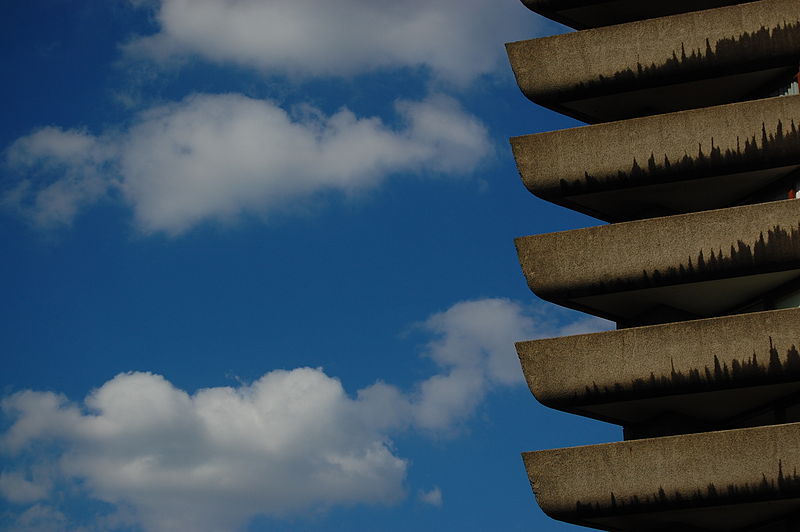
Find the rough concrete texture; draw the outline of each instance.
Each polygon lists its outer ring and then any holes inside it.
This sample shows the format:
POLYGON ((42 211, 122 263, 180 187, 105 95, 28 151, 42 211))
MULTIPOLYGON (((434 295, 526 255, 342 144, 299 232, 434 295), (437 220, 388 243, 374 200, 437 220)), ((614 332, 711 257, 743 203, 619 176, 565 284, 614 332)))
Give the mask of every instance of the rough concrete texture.
POLYGON ((518 353, 531 390, 545 405, 621 424, 626 442, 526 453, 522 456, 540 507, 554 518, 596 528, 619 531, 749 530, 753 532, 800 531, 800 422, 800 324, 800 309, 763 310, 798 304, 789 300, 800 288, 800 200, 771 201, 790 196, 800 159, 800 96, 736 103, 788 92, 800 58, 800 0, 522 0, 529 8, 586 31, 508 44, 507 51, 520 88, 532 101, 589 123, 633 120, 517 138, 511 141, 525 186, 542 198, 612 221, 639 219, 610 225, 516 239, 521 266, 531 289, 544 299, 616 320, 620 327, 660 323, 664 325, 518 343, 518 353))
POLYGON ((798 269, 800 265, 800 200, 787 200, 776 202, 636 221, 519 238, 515 241, 522 270, 532 291, 543 298, 557 301, 563 298, 613 293, 642 288, 664 286, 758 273, 798 269))
POLYGON ((564 196, 718 175, 757 169, 764 169, 800 164, 800 95, 766 99, 581 127, 512 138, 511 144, 520 174, 525 185, 532 193, 547 200, 560 202, 564 196), (638 175, 631 175, 635 165, 640 169, 638 175))
POLYGON ((749 525, 784 516, 800 509, 800 482, 796 469, 800 462, 800 423, 726 431, 525 453, 523 457, 538 503, 546 513, 558 519, 614 530, 686 530, 690 525, 705 530, 740 530, 749 525), (733 502, 740 506, 724 506, 733 502))
MULTIPOLYGON (((661 378, 669 379, 676 371, 687 377, 692 370, 699 370, 698 389, 712 389, 718 385, 726 387, 742 387, 765 384, 770 381, 785 382, 787 375, 780 367, 770 369, 771 348, 775 350, 781 364, 785 365, 787 354, 792 348, 800 349, 800 309, 779 310, 582 335, 522 342, 516 343, 524 374, 533 395, 542 403, 556 407, 574 404, 603 403, 618 397, 649 395, 668 395, 680 391, 685 382, 666 381, 661 387, 661 378), (742 368, 743 377, 739 382, 729 376, 726 382, 714 382, 715 356, 720 368, 742 368), (746 371, 754 355, 764 378, 755 378, 746 371), (704 371, 707 366, 712 373, 707 377, 704 371), (649 386, 652 375, 653 387, 649 386), (587 388, 593 391, 587 395, 587 388)), ((793 381, 800 378, 800 368, 792 367, 793 381)))
POLYGON ((669 84, 679 78, 716 77, 723 71, 749 70, 758 69, 758 63, 773 63, 778 55, 795 64, 800 47, 796 27, 800 20, 800 3, 795 0, 762 0, 762 1, 617 25, 507 44, 507 50, 519 87, 529 98, 538 103, 552 104, 561 100, 598 93, 631 90, 642 84, 669 84), (771 37, 776 30, 781 32, 780 46, 771 37), (761 35, 756 42, 749 39, 755 34, 761 35))
POLYGON ((584 29, 671 15, 743 3, 748 0, 580 0, 522 0, 523 4, 533 11, 566 25, 578 29, 584 29))
POLYGON ((525 376, 534 395, 546 406, 625 426, 625 440, 800 421, 800 407, 795 399, 800 391, 800 309, 782 310, 563 338, 519 343, 518 348, 525 376))

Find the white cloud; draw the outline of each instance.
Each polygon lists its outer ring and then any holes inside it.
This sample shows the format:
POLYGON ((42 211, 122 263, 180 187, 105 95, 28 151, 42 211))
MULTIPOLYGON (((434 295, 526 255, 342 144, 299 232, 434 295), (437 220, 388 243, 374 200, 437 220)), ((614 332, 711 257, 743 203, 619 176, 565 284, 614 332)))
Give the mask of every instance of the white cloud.
POLYGON ((280 72, 298 76, 347 76, 380 68, 428 67, 437 78, 462 83, 494 71, 500 65, 505 66, 504 42, 534 37, 535 17, 518 2, 498 2, 490 0, 338 0, 334 2, 319 0, 162 0, 145 3, 155 10, 160 32, 130 43, 127 47, 129 53, 145 55, 164 61, 177 57, 198 56, 211 61, 236 64, 266 72, 280 72))
POLYGON ((419 500, 423 503, 438 507, 441 507, 443 504, 443 500, 442 493, 439 487, 434 487, 428 491, 420 490, 418 496, 419 500))
MULTIPOLYGON (((192 393, 180 390, 161 376, 148 373, 122 373, 89 394, 80 405, 52 392, 21 391, 4 399, 0 404, 11 425, 0 437, 0 451, 40 469, 27 471, 19 466, 0 475, 0 495, 19 504, 46 500, 52 477, 85 489, 89 495, 126 511, 149 532, 233 530, 258 514, 281 515, 336 505, 392 503, 404 497, 408 462, 396 453, 391 438, 413 430, 425 435, 452 435, 471 418, 490 390, 522 384, 522 376, 513 341, 553 335, 559 328, 534 317, 519 304, 502 298, 460 302, 420 324, 434 338, 424 347, 424 354, 437 364, 438 372, 405 391, 381 381, 349 395, 338 380, 315 368, 271 371, 252 384, 202 389, 192 393), (50 448, 62 449, 58 457, 46 454, 50 448)), ((27 518, 62 522, 63 515, 39 503, 27 518)), ((424 503, 442 505, 441 492, 437 487, 417 494, 424 503)))
POLYGON ((445 366, 472 367, 478 368, 491 382, 503 384, 513 384, 523 382, 518 359, 513 345, 508 343, 509 338, 519 339, 537 337, 547 333, 548 329, 527 315, 519 304, 506 299, 493 298, 469 301, 458 303, 444 312, 433 315, 424 324, 425 328, 439 336, 429 344, 427 354, 436 362, 445 366))
POLYGON ((488 392, 493 388, 518 385, 524 382, 518 357, 514 345, 515 341, 560 335, 558 328, 547 319, 534 318, 518 303, 506 299, 493 298, 461 302, 442 312, 431 316, 422 326, 436 337, 427 346, 426 355, 441 367, 442 371, 419 384, 415 398, 413 415, 417 426, 424 429, 439 431, 451 431, 463 420, 469 418, 488 392))
POLYGON ((398 101, 395 108, 403 126, 393 129, 377 117, 359 118, 345 108, 329 117, 311 108, 294 116, 270 102, 227 93, 223 95, 194 95, 181 102, 155 108, 139 115, 129 130, 96 137, 81 131, 46 128, 18 140, 6 150, 5 164, 23 176, 17 185, 5 192, 0 203, 20 212, 42 227, 70 223, 82 207, 116 191, 132 207, 138 227, 145 232, 161 232, 177 235, 205 221, 228 222, 243 214, 262 215, 296 210, 307 199, 327 190, 348 194, 376 186, 389 175, 400 173, 452 175, 470 174, 493 150, 485 126, 448 97, 435 94, 422 101, 398 101))
POLYGON ((0 197, 0 206, 12 209, 29 218, 38 226, 45 227, 69 224, 81 208, 97 201, 106 194, 110 184, 108 163, 114 159, 114 146, 106 140, 100 139, 80 130, 66 131, 52 127, 45 127, 30 135, 17 140, 6 152, 6 164, 12 168, 24 169, 32 175, 59 174, 59 179, 46 182, 29 179, 22 180, 0 197))
POLYGON ((514 345, 515 341, 554 335, 553 328, 532 318, 520 304, 506 299, 488 298, 457 303, 445 311, 432 315, 419 326, 434 337, 425 347, 423 355, 431 359, 438 366, 438 372, 430 377, 417 383, 407 394, 390 385, 380 382, 359 392, 359 398, 376 406, 375 415, 389 419, 398 426, 410 426, 418 430, 439 435, 454 435, 465 421, 472 416, 489 391, 495 388, 520 385, 524 381, 514 345))
POLYGON ((208 531, 233 530, 250 516, 262 513, 280 514, 302 508, 355 503, 390 503, 403 497, 406 462, 394 454, 384 433, 372 426, 363 415, 364 403, 348 398, 339 382, 317 369, 302 368, 291 371, 272 371, 248 387, 202 389, 191 395, 176 388, 160 376, 144 373, 121 374, 91 393, 80 407, 52 393, 24 392, 4 399, 3 410, 17 420, 0 441, 6 452, 19 453, 33 442, 54 440, 67 447, 59 463, 66 478, 81 479, 92 497, 114 504, 131 504, 147 531, 208 531))

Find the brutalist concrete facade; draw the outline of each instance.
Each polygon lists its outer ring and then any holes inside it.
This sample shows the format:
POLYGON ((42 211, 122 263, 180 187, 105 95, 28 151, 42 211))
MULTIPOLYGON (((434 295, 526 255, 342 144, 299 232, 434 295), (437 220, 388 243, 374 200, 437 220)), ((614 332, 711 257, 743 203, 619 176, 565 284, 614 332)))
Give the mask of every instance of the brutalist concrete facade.
POLYGON ((533 395, 547 407, 621 425, 625 442, 523 453, 523 457, 538 504, 553 518, 593 528, 617 531, 707 530, 800 531, 800 200, 800 97, 797 84, 800 59, 800 0, 521 0, 530 9, 580 31, 506 45, 521 92, 536 103, 592 125, 512 138, 511 144, 524 185, 538 197, 611 223, 593 227, 516 239, 521 267, 532 291, 545 300, 616 321, 617 331, 517 343, 522 368, 533 395))

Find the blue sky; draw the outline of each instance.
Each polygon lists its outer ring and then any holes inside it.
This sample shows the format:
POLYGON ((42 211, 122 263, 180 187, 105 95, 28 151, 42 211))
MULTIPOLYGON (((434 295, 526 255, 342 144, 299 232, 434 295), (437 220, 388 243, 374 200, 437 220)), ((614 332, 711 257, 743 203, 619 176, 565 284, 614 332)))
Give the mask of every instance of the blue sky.
POLYGON ((545 517, 535 505, 519 453, 527 450, 612 441, 621 437, 619 428, 548 410, 535 402, 524 384, 512 345, 515 340, 602 330, 610 324, 541 302, 528 291, 516 260, 513 237, 595 225, 597 221, 534 198, 521 186, 506 138, 578 125, 523 99, 505 59, 503 42, 567 31, 528 11, 516 0, 337 1, 303 0, 12 0, 1 7, 3 61, 0 212, 2 239, 2 423, 0 427, 0 528, 7 530, 261 531, 266 530, 569 530, 545 517))

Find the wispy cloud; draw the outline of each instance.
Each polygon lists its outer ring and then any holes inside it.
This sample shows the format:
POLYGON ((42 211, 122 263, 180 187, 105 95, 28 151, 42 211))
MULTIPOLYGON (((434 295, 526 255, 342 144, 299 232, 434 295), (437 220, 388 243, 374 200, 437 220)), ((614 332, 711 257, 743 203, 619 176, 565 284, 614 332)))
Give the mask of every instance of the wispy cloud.
MULTIPOLYGON (((1 408, 11 427, 0 436, 0 451, 9 456, 22 458, 18 470, 2 472, 2 487, 22 486, 28 495, 15 499, 3 488, 0 494, 19 503, 36 503, 28 517, 62 521, 61 511, 46 506, 52 486, 64 481, 82 487, 91 497, 131 510, 132 517, 152 532, 232 530, 257 514, 283 515, 301 510, 351 504, 389 504, 405 497, 408 462, 395 451, 391 437, 411 431, 423 435, 452 435, 471 418, 489 390, 522 384, 513 341, 544 336, 554 332, 553 327, 534 318, 520 304, 504 299, 484 299, 459 303, 427 319, 422 326, 433 336, 422 353, 436 362, 439 372, 406 390, 380 381, 349 396, 341 382, 318 368, 270 371, 252 384, 204 389, 189 394, 158 375, 140 372, 120 374, 91 393, 79 404, 52 392, 23 391, 4 398, 1 408), (56 456, 48 453, 47 441, 62 451, 56 456)), ((441 505, 441 491, 437 487, 420 495, 425 503, 441 505)))
POLYGON ((27 503, 36 501, 47 498, 51 487, 50 475, 45 471, 45 467, 39 466, 27 472, 15 471, 11 470, 7 471, 0 471, 0 495, 10 501, 16 503, 27 503))
POLYGON ((399 125, 392 127, 377 117, 359 117, 345 108, 330 116, 308 107, 292 114, 271 102, 233 94, 215 95, 198 94, 177 103, 153 108, 138 115, 129 129, 92 135, 84 131, 46 127, 16 141, 5 152, 5 165, 20 177, 0 198, 0 204, 21 214, 42 228, 70 224, 82 208, 108 196, 119 197, 133 209, 136 224, 144 233, 157 232, 178 235, 205 221, 229 222, 244 214, 269 215, 276 212, 291 213, 310 197, 326 191, 349 193, 370 189, 392 174, 439 175, 461 175, 470 173, 494 150, 485 126, 450 97, 434 94, 421 101, 398 100, 395 105, 399 125))
POLYGON ((82 208, 96 202, 106 195, 114 180, 113 170, 109 166, 116 156, 116 146, 107 139, 102 139, 80 130, 65 131, 52 127, 45 127, 31 135, 18 139, 5 153, 5 166, 23 173, 25 177, 7 188, 0 197, 0 205, 7 210, 16 211, 40 227, 49 227, 70 224, 82 208), (32 176, 48 176, 56 178, 43 182, 32 176))
POLYGON ((165 62, 175 58, 200 57, 210 61, 240 65, 271 73, 281 72, 294 76, 349 76, 376 69, 426 67, 438 79, 462 84, 495 70, 505 62, 503 42, 531 36, 534 17, 518 2, 494 2, 483 0, 406 0, 402 2, 386 1, 339 0, 335 2, 311 0, 160 0, 149 2, 133 2, 153 9, 159 27, 156 34, 138 39, 126 46, 129 54, 146 56, 165 62))
POLYGON ((84 532, 83 528, 69 528, 69 521, 63 513, 49 506, 40 504, 37 504, 29 508, 18 517, 16 519, 13 525, 14 532, 63 532, 68 529, 72 532, 84 532))
POLYGON ((442 493, 439 487, 434 487, 429 490, 421 490, 418 494, 418 499, 422 502, 429 505, 437 507, 441 507, 443 504, 443 498, 442 493))
POLYGON ((602 318, 591 316, 563 325, 555 336, 566 336, 586 334, 605 331, 615 328, 616 324, 608 320, 602 318))

